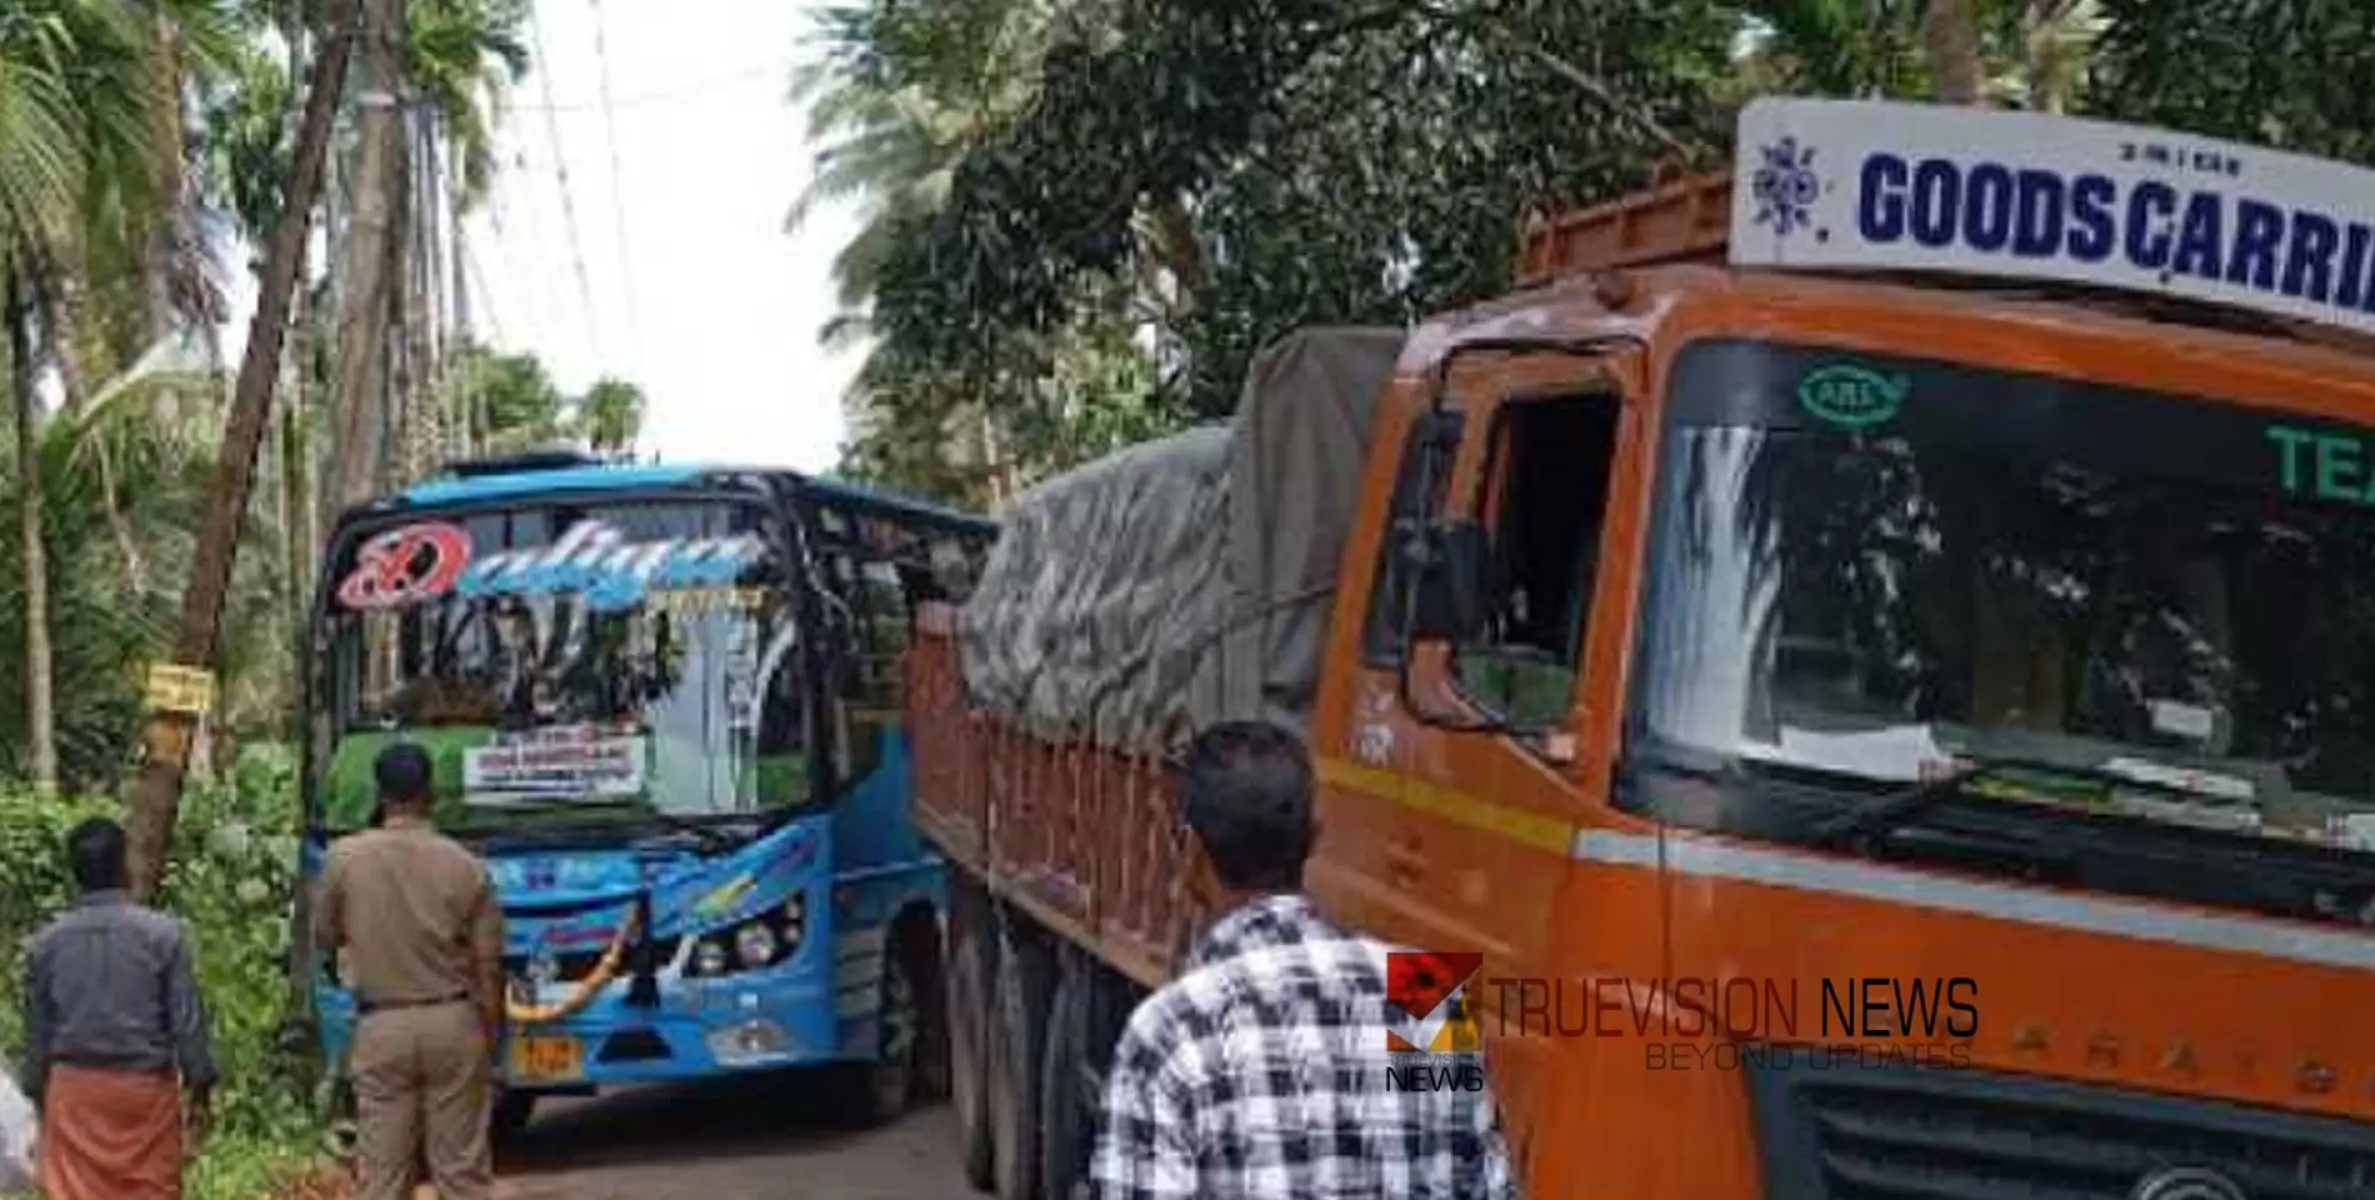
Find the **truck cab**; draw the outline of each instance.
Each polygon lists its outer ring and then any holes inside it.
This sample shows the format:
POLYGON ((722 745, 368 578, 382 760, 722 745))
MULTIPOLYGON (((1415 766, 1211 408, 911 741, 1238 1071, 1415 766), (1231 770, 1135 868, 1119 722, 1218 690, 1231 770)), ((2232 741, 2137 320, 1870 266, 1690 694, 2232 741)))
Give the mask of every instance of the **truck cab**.
POLYGON ((2195 147, 2265 190, 2230 200, 2227 233, 2150 222, 2185 171, 2120 170, 2142 134, 2035 121, 2061 139, 1999 158, 1907 146, 1998 145, 2001 115, 1800 101, 1762 102, 1742 118, 1740 174, 1687 181, 1533 231, 1521 293, 1424 326, 1409 341, 1372 442, 1360 519, 1348 541, 1312 737, 1325 788, 1313 889, 1355 924, 1413 945, 1485 954, 1467 988, 1532 1194, 1714 1197, 1987 1194, 2306 1196, 2366 1185, 2375 1162, 2375 1041, 2354 1014, 2375 996, 2375 806, 2360 681, 2374 669, 2363 439, 2375 412, 2364 309, 2321 302, 2365 275, 2368 227, 2340 211, 2365 192, 2291 193, 2265 153, 2195 147), (1759 150, 1816 145, 1830 170, 1778 182, 1759 150), (2286 200, 2291 243, 2256 245, 2242 230, 2286 200), (2309 257, 2329 225, 2330 281, 2309 257))

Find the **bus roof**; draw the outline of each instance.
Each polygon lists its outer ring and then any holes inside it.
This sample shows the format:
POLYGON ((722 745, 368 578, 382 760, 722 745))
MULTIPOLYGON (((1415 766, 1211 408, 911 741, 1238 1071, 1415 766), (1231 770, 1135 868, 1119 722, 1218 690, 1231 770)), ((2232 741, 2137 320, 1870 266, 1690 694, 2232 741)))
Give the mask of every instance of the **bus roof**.
POLYGON ((704 481, 759 477, 790 483, 795 489, 815 497, 882 509, 936 523, 993 531, 996 525, 992 519, 847 481, 819 478, 779 468, 752 468, 710 464, 647 464, 615 463, 449 475, 411 485, 395 498, 400 506, 443 507, 561 493, 633 492, 696 485, 704 481))

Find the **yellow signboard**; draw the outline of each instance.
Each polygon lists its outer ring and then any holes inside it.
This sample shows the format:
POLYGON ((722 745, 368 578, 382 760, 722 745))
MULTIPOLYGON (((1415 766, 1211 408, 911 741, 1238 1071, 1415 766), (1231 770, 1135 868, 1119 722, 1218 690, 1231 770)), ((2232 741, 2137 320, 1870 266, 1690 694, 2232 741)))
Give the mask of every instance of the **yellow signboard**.
POLYGON ((213 673, 204 669, 172 664, 155 664, 150 667, 147 678, 146 703, 151 710, 198 716, 210 712, 215 702, 216 681, 213 673))

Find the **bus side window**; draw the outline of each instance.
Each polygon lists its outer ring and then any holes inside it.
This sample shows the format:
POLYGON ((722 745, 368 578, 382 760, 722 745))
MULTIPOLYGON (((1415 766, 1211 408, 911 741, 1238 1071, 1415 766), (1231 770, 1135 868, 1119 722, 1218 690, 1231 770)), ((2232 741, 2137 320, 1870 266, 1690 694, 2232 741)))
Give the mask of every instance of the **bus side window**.
POLYGON ((901 661, 909 637, 909 603, 895 567, 889 562, 858 558, 853 554, 833 556, 827 568, 829 584, 847 611, 850 630, 834 703, 833 735, 839 778, 848 783, 863 780, 873 773, 882 759, 882 738, 900 720, 903 697, 901 661))
POLYGON ((1398 663, 1404 651, 1401 622, 1411 583, 1400 546, 1440 513, 1450 462, 1465 420, 1457 411, 1445 411, 1449 424, 1444 434, 1447 444, 1439 449, 1432 494, 1422 494, 1428 421, 1424 414, 1414 418, 1403 440, 1384 538, 1378 558, 1363 628, 1363 658, 1372 667, 1389 668, 1398 663))
POLYGON ((1456 669, 1461 689, 1520 733, 1538 732, 1564 722, 1571 707, 1583 632, 1593 588, 1621 407, 1618 396, 1603 394, 1505 401, 1495 413, 1478 511, 1487 532, 1486 633, 1458 650, 1456 669))
POLYGON ((797 620, 787 607, 776 614, 762 651, 758 719, 754 743, 759 801, 764 805, 789 805, 807 800, 809 791, 810 698, 805 660, 799 644, 797 620))

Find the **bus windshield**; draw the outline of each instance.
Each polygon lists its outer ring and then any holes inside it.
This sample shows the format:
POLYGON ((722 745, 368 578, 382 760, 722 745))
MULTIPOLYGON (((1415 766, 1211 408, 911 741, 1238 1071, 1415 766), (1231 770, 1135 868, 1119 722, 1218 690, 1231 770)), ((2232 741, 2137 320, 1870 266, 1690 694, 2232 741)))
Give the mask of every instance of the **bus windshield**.
POLYGON ((1903 785, 1991 762, 2040 768, 2027 786, 1997 787, 1983 795, 2110 817, 2369 852, 2375 841, 2375 433, 2216 401, 1921 360, 1740 341, 1711 341, 1685 348, 1673 367, 1633 729, 1641 748, 1767 773, 1903 785))
POLYGON ((807 799, 809 708, 789 579, 762 529, 762 508, 733 502, 636 502, 578 505, 540 503, 446 515, 416 513, 361 529, 340 542, 325 581, 326 639, 315 733, 323 752, 318 820, 332 830, 357 828, 374 817, 373 761, 380 748, 398 738, 424 746, 435 764, 435 820, 452 829, 652 822, 743 815, 800 803, 807 799))

